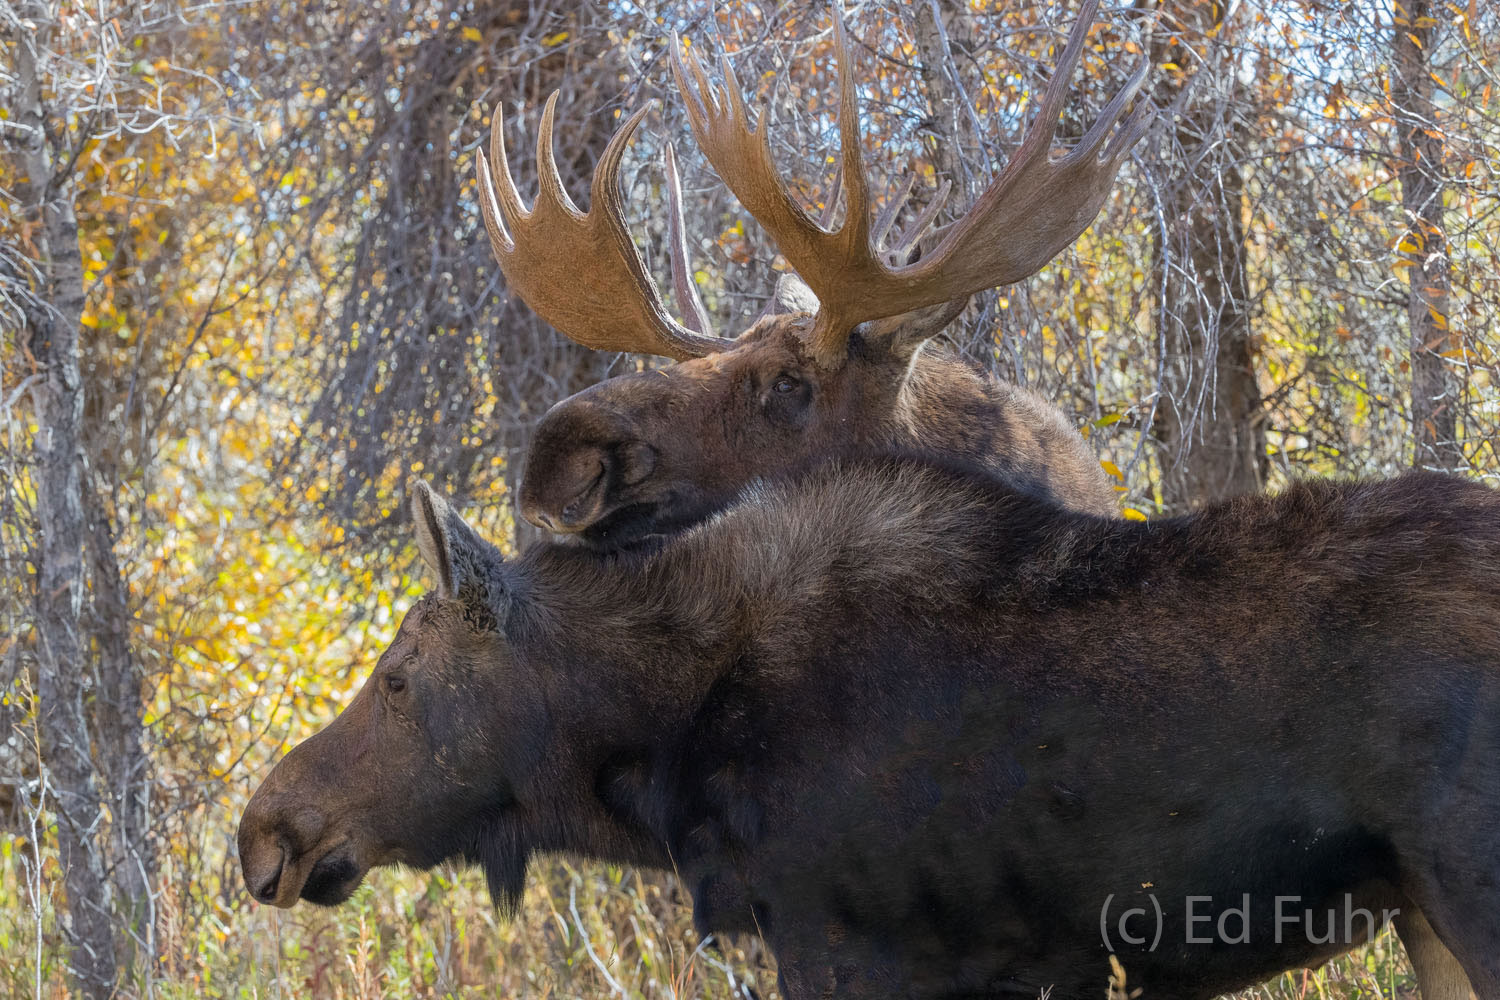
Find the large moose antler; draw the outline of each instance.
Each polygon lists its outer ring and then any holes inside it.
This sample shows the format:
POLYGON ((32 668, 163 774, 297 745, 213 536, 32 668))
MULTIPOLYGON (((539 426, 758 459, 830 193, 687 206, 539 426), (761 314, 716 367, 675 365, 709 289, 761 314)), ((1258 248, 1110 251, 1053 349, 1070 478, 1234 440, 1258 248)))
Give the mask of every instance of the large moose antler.
MULTIPOLYGON (((1122 161, 1146 125, 1149 103, 1136 108, 1116 131, 1113 127, 1146 76, 1145 60, 1074 149, 1056 161, 1049 154, 1070 80, 1097 10, 1098 0, 1086 0, 1042 99, 1040 109, 1015 156, 965 216, 946 228, 938 245, 914 263, 905 263, 906 251, 922 235, 946 193, 946 185, 892 247, 879 246, 910 190, 892 199, 872 228, 848 38, 841 17, 835 16, 835 48, 840 77, 841 184, 845 190, 845 221, 838 230, 828 230, 836 187, 821 225, 792 197, 772 161, 763 108, 754 127, 727 58, 721 57, 724 89, 712 85, 695 53, 685 67, 679 41, 673 37, 673 72, 696 137, 718 174, 766 231, 820 302, 808 343, 821 365, 839 367, 856 324, 960 299, 1034 274, 1080 234, 1098 213, 1122 161)), ((687 326, 672 318, 623 221, 617 178, 624 150, 648 109, 633 113, 609 141, 592 177, 590 212, 582 214, 564 190, 552 150, 556 92, 544 107, 536 148, 540 193, 532 210, 524 208, 510 172, 498 106, 492 123, 490 157, 478 156, 479 198, 493 251, 511 287, 541 316, 570 339, 593 349, 646 352, 683 360, 725 349, 734 342, 712 335, 687 262, 677 172, 670 146, 666 152, 671 259, 678 308, 688 317, 687 326), (489 162, 500 166, 498 185, 489 162)))
POLYGON ((721 55, 724 89, 713 86, 695 52, 684 67, 680 45, 674 37, 673 70, 696 138, 711 164, 821 302, 808 343, 819 362, 831 368, 842 364, 853 328, 859 323, 967 297, 980 290, 1014 282, 1035 273, 1078 236, 1096 216, 1125 157, 1145 126, 1149 104, 1141 104, 1110 138, 1116 121, 1143 81, 1149 64, 1144 60, 1076 147, 1056 161, 1049 154, 1071 77, 1097 10, 1098 0, 1086 0, 1041 101, 1041 107, 1014 157, 964 217, 951 226, 939 245, 912 265, 888 263, 872 243, 868 186, 863 167, 857 103, 847 36, 841 17, 835 16, 835 48, 840 77, 839 117, 846 209, 843 227, 831 232, 818 224, 791 195, 773 163, 763 107, 754 127, 729 62, 721 55))
POLYGON ((482 151, 478 156, 479 200, 494 255, 513 290, 549 324, 576 342, 593 349, 650 353, 681 360, 721 350, 733 342, 710 334, 706 313, 693 291, 689 302, 680 301, 692 290, 682 238, 681 201, 674 162, 669 159, 668 184, 673 223, 672 259, 680 308, 691 315, 692 328, 679 323, 667 313, 661 295, 627 229, 621 211, 618 176, 624 150, 648 109, 635 112, 609 140, 591 181, 589 213, 580 212, 563 187, 553 153, 554 114, 558 95, 554 92, 544 108, 537 141, 539 195, 532 210, 525 209, 511 175, 504 142, 502 113, 497 105, 491 130, 490 159, 500 167, 499 185, 482 151))

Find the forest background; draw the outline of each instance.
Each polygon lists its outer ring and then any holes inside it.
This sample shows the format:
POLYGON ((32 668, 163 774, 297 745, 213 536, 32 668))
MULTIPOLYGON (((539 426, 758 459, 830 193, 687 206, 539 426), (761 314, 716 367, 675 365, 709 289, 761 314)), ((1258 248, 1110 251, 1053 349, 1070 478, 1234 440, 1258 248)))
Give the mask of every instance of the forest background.
MULTIPOLYGON (((556 399, 650 359, 592 353, 566 342, 509 295, 489 250, 475 199, 474 156, 499 105, 521 188, 535 191, 534 136, 545 95, 561 90, 558 158, 566 188, 584 202, 593 163, 624 112, 653 103, 622 174, 634 234, 665 288, 666 227, 661 148, 672 141, 682 166, 694 277, 719 329, 736 329, 760 309, 783 262, 696 152, 664 59, 674 29, 693 45, 726 48, 740 82, 770 107, 775 157, 811 207, 827 196, 836 146, 829 5, 815 1, 396 0, 379 4, 259 0, 0 0, 0 994, 19 997, 728 996, 775 996, 773 964, 754 940, 704 946, 672 877, 552 859, 536 867, 519 921, 501 924, 471 874, 381 872, 343 909, 276 912, 248 902, 232 841, 246 795, 282 751, 332 718, 422 585, 402 507, 407 482, 422 475, 455 495, 495 538, 526 541, 509 508, 530 427, 556 399)), ((1129 516, 1159 516, 1301 476, 1385 476, 1415 464, 1499 479, 1500 243, 1500 7, 1438 0, 1142 0, 1103 11, 1059 131, 1077 138, 1141 57, 1155 63, 1147 94, 1161 109, 1091 230, 1033 279, 979 296, 946 338, 949 348, 1054 400, 1089 437, 1129 516)), ((881 191, 915 171, 918 209, 942 178, 954 183, 948 216, 967 207, 1015 147, 1077 5, 1011 0, 846 3, 858 62, 867 162, 881 191)), ((1288 975, 1246 996, 1393 997, 1411 986, 1398 944, 1388 938, 1316 975, 1288 975)))

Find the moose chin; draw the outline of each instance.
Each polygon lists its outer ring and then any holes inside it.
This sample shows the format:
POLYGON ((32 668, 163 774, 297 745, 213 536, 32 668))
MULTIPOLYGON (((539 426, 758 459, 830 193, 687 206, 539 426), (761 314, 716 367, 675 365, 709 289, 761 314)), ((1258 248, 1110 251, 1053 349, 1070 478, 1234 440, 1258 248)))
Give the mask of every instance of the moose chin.
POLYGON ((777 955, 785 996, 1099 996, 1115 956, 1146 997, 1209 998, 1326 959, 1366 940, 1378 922, 1326 914, 1393 914, 1428 1000, 1500 997, 1500 492, 1472 482, 1420 472, 1377 483, 1296 483, 1277 496, 1238 499, 1185 517, 1140 524, 1067 511, 973 468, 890 454, 832 460, 753 485, 721 514, 646 551, 607 554, 551 542, 508 561, 422 483, 412 493, 417 544, 438 585, 412 608, 366 683, 340 716, 277 763, 244 811, 238 836, 245 881, 255 899, 281 906, 344 900, 371 867, 465 859, 484 868, 498 903, 514 905, 533 853, 559 851, 681 872, 703 933, 759 930, 777 955), (1301 934, 1288 922, 1306 912, 1319 931, 1301 934))

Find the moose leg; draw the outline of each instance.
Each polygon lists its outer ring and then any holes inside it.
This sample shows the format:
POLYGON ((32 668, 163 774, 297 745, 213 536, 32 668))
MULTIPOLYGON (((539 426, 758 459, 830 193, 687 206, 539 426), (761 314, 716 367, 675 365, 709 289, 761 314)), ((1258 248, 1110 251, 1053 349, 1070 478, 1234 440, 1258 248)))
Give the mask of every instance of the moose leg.
MULTIPOLYGON (((1483 998, 1500 997, 1500 899, 1471 899, 1464 900, 1455 905, 1425 903, 1421 909, 1435 936, 1447 950, 1462 966, 1474 993, 1483 998)), ((1424 989, 1424 1000, 1427 998, 1425 981, 1418 978, 1424 989)), ((1445 998, 1446 994, 1438 993, 1436 997, 1445 998)))
POLYGON ((1439 853, 1431 867, 1409 867, 1419 881, 1402 889, 1415 908, 1409 913, 1404 909, 1394 920, 1400 936, 1410 950, 1425 1000, 1446 1000, 1451 996, 1467 1000, 1470 994, 1441 992, 1442 984, 1453 978, 1444 971, 1443 957, 1457 962, 1462 968, 1472 992, 1485 1000, 1500 997, 1500 876, 1487 861, 1474 861, 1474 851, 1439 853), (1429 995, 1428 974, 1434 976, 1439 990, 1429 995), (1424 974, 1422 962, 1427 962, 1431 972, 1424 974))
POLYGON ((1423 1000, 1476 1000, 1476 996, 1460 963, 1441 941, 1420 910, 1413 908, 1397 915, 1393 922, 1413 967, 1423 1000))

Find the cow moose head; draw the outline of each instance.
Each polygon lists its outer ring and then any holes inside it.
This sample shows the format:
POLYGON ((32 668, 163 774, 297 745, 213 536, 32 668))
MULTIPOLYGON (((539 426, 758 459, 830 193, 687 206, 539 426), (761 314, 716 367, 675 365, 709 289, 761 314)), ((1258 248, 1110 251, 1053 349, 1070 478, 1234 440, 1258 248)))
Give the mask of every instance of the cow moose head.
POLYGON ((977 291, 1021 280, 1040 269, 1091 224, 1148 117, 1145 102, 1115 127, 1146 74, 1144 61, 1073 150, 1055 161, 1050 156, 1056 125, 1098 4, 1086 2, 1021 148, 966 215, 922 240, 930 249, 912 261, 912 253, 946 194, 946 185, 906 229, 887 240, 911 184, 874 219, 863 165, 852 59, 843 23, 835 17, 845 219, 830 231, 836 191, 820 223, 797 202, 773 165, 764 113, 754 126, 727 60, 723 60, 724 88, 713 85, 695 54, 685 64, 675 37, 673 71, 697 140, 719 175, 772 238, 801 279, 784 281, 773 308, 735 339, 714 336, 687 267, 675 161, 666 155, 675 297, 685 322, 673 320, 625 225, 617 181, 622 156, 646 109, 634 113, 611 139, 592 177, 590 211, 580 213, 562 187, 552 151, 556 95, 545 106, 538 137, 539 198, 526 210, 510 173, 498 110, 492 127, 490 157, 478 157, 480 203, 495 256, 513 291, 566 337, 593 349, 649 353, 675 359, 673 366, 609 379, 556 405, 538 426, 524 472, 519 510, 538 526, 613 547, 695 522, 727 503, 743 485, 768 471, 852 446, 912 448, 984 463, 1016 485, 1090 513, 1117 514, 1115 496, 1093 452, 1056 409, 1019 387, 999 383, 957 359, 921 351, 977 291))

